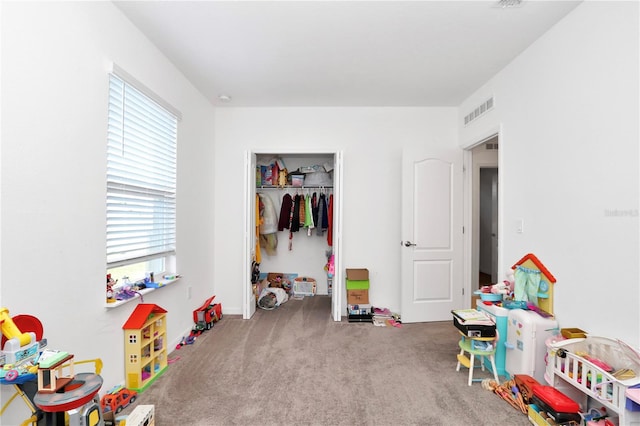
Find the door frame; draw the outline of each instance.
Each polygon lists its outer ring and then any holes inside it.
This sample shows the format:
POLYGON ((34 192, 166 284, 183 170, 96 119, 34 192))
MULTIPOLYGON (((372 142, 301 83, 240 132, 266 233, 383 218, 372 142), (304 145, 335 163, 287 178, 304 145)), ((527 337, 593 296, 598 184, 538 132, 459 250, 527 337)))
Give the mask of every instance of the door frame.
POLYGON ((504 200, 503 193, 504 187, 503 183, 504 173, 502 164, 503 158, 502 152, 503 140, 502 123, 490 129, 481 135, 473 138, 467 143, 463 145, 463 158, 464 170, 463 183, 464 199, 463 203, 464 209, 463 217, 464 229, 464 254, 463 258, 464 270, 464 291, 467 307, 471 306, 473 291, 477 289, 473 287, 473 275, 477 273, 477 268, 474 269, 474 239, 475 229, 473 223, 473 172, 472 149, 484 143, 497 136, 499 146, 498 153, 498 251, 498 281, 502 280, 504 266, 503 253, 503 243, 504 235, 503 220, 504 200))
POLYGON ((307 150, 285 149, 261 149, 246 150, 244 157, 245 172, 243 213, 244 219, 243 258, 243 280, 245 284, 243 288, 243 319, 250 319, 255 312, 255 306, 251 281, 251 264, 255 250, 255 196, 256 192, 255 175, 256 157, 261 154, 298 155, 333 155, 334 162, 333 179, 333 249, 335 270, 331 295, 332 301, 331 315, 334 321, 341 321, 344 286, 344 281, 342 263, 342 233, 343 211, 342 207, 343 191, 343 153, 339 150, 307 150))

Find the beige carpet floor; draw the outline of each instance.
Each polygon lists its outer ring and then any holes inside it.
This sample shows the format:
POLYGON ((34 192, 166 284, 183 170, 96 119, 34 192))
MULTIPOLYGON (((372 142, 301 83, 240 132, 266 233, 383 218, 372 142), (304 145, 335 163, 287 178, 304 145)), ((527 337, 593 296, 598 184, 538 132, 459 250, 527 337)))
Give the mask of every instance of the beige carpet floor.
MULTIPOLYGON (((259 310, 250 321, 228 315, 189 345, 171 353, 169 358, 174 360, 164 374, 139 396, 136 404, 155 404, 157 426, 178 425, 457 425, 530 425, 527 417, 478 383, 467 386, 467 369, 455 372, 458 334, 451 322, 404 324, 402 328, 376 327, 369 323, 334 322, 330 316, 330 298, 324 295, 289 301, 272 311, 259 310)), ((476 370, 473 377, 490 377, 489 373, 476 370)))

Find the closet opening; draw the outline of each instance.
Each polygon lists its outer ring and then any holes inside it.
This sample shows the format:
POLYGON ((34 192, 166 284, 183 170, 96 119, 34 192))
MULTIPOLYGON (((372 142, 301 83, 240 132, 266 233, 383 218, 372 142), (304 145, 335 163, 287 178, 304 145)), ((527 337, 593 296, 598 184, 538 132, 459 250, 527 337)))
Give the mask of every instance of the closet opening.
POLYGON ((342 308, 342 277, 340 271, 340 240, 341 212, 340 205, 341 165, 341 152, 247 152, 246 165, 246 201, 245 288, 243 318, 250 319, 257 309, 277 309, 282 303, 294 303, 298 299, 309 297, 322 297, 331 298, 331 311, 326 313, 340 322, 342 308))

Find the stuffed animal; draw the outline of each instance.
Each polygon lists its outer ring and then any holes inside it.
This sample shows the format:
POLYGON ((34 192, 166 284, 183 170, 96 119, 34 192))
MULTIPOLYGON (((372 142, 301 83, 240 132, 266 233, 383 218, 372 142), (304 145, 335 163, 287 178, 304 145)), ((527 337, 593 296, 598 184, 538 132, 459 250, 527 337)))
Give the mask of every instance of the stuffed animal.
POLYGON ((491 293, 498 294, 502 294, 506 296, 509 296, 513 294, 515 282, 514 279, 513 271, 509 271, 507 274, 507 279, 500 283, 493 284, 490 289, 491 293))
POLYGON ((279 170, 277 182, 279 187, 284 188, 287 184, 287 182, 288 172, 286 168, 285 169, 279 170))

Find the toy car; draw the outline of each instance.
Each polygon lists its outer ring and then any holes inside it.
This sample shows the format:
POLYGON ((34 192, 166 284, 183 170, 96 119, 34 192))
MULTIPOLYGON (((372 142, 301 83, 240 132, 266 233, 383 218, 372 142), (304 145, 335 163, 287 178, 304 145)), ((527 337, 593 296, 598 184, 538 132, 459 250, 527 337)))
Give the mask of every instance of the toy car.
POLYGON ((212 302, 215 297, 215 295, 205 301, 202 306, 193 311, 193 320, 198 328, 203 328, 203 330, 209 330, 214 326, 215 322, 219 321, 222 317, 222 308, 220 304, 213 304, 212 302))
POLYGON ((101 399, 101 406, 103 413, 112 412, 116 414, 118 413, 135 401, 137 397, 137 392, 126 388, 122 386, 118 386, 107 392, 101 399))

